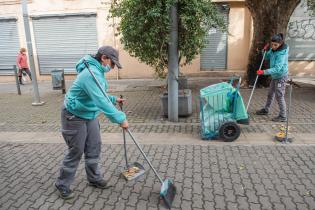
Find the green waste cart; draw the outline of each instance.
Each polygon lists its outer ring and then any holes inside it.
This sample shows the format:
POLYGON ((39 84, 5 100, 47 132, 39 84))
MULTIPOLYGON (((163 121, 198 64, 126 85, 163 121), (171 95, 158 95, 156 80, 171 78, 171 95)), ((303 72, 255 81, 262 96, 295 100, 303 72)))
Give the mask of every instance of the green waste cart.
POLYGON ((240 126, 237 124, 249 124, 249 120, 247 112, 241 95, 239 91, 241 80, 240 76, 239 78, 232 77, 229 83, 225 82, 220 83, 208 86, 200 90, 200 130, 201 138, 205 140, 217 139, 220 138, 226 141, 230 142, 236 140, 240 135, 240 126), (233 87, 234 80, 238 80, 238 84, 234 87, 233 87))

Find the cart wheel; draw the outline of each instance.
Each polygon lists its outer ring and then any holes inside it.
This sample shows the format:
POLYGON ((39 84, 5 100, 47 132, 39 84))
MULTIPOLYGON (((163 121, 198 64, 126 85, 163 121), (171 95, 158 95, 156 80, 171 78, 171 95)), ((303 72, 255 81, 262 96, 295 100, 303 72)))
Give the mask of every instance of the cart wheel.
POLYGON ((240 135, 240 129, 239 125, 235 122, 231 121, 223 123, 220 127, 219 134, 220 138, 221 138, 226 142, 231 142, 237 139, 240 135))

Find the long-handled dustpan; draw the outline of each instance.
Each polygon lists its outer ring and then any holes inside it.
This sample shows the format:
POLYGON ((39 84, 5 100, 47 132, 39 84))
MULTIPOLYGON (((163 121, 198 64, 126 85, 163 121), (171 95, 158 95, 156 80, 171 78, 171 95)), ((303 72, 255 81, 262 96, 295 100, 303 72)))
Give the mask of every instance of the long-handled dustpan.
MULTIPOLYGON (((165 204, 168 208, 171 208, 171 206, 176 194, 176 188, 171 179, 167 179, 163 181, 161 177, 155 169, 149 160, 146 155, 141 148, 138 143, 133 136, 129 129, 125 129, 130 136, 149 165, 161 183, 162 185, 160 192, 160 196, 161 196, 165 204)), ((94 79, 97 85, 105 97, 110 103, 111 101, 106 93, 101 86, 99 82, 92 71, 90 69, 88 64, 84 59, 83 61, 84 63, 90 73, 94 79)))
POLYGON ((127 151, 126 142, 125 130, 123 129, 124 147, 124 153, 126 165, 124 171, 122 171, 122 176, 128 181, 134 180, 138 178, 145 173, 145 169, 143 165, 138 162, 128 163, 127 151))
MULTIPOLYGON (((127 149, 126 144, 126 140, 125 129, 122 129, 123 134, 124 146, 124 154, 126 166, 125 167, 123 172, 121 173, 124 178, 128 181, 134 180, 138 178, 145 173, 145 169, 143 165, 137 162, 129 163, 128 162, 127 149)), ((122 112, 123 110, 123 102, 119 103, 119 105, 122 112)), ((119 98, 123 98, 122 94, 119 98)))

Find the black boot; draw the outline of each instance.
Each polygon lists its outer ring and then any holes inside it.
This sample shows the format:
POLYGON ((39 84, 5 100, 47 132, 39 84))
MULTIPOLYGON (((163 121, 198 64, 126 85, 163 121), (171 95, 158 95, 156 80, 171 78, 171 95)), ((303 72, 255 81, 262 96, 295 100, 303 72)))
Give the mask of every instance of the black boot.
POLYGON ((32 77, 30 72, 28 75, 31 81, 32 81, 32 77))
POLYGON ((287 118, 280 115, 278 116, 273 118, 272 121, 277 122, 286 122, 287 118))
POLYGON ((62 199, 66 200, 71 199, 75 197, 75 195, 72 190, 68 189, 64 187, 56 186, 58 185, 54 184, 55 188, 59 191, 59 195, 62 199))
POLYGON ((22 82, 22 77, 19 77, 19 83, 20 85, 24 85, 22 82))
POLYGON ((257 111, 256 110, 256 115, 268 115, 268 111, 264 108, 261 109, 257 111))
POLYGON ((107 181, 103 180, 99 180, 101 181, 93 182, 89 182, 89 185, 94 187, 97 188, 103 189, 107 189, 113 186, 111 185, 109 185, 107 181))

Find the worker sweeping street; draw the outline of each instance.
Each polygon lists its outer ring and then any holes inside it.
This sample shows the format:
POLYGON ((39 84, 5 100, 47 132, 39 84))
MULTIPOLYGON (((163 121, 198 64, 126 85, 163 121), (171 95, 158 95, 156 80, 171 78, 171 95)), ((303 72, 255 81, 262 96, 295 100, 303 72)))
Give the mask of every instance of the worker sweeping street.
POLYGON ((259 69, 257 72, 258 75, 271 75, 272 80, 271 81, 267 99, 265 107, 261 109, 256 112, 257 115, 268 115, 275 96, 278 103, 280 112, 278 116, 273 118, 272 121, 279 122, 285 122, 287 117, 286 109, 285 94, 286 82, 288 79, 288 55, 289 49, 288 45, 284 43, 284 36, 281 32, 280 34, 273 35, 271 41, 271 47, 268 51, 269 45, 270 44, 266 44, 264 48, 265 51, 268 50, 265 59, 270 61, 270 68, 265 70, 259 69))
POLYGON ((101 148, 101 143, 100 126, 97 117, 102 112, 111 122, 119 124, 124 129, 128 129, 128 122, 124 113, 118 110, 115 106, 116 103, 121 103, 125 100, 109 95, 110 102, 104 98, 102 91, 98 87, 90 73, 85 66, 87 62, 90 69, 96 77, 105 91, 109 88, 104 73, 108 72, 116 66, 120 69, 121 65, 119 61, 117 50, 109 46, 104 46, 99 48, 95 56, 88 55, 83 58, 77 63, 76 68, 78 73, 77 77, 68 91, 65 97, 61 112, 61 131, 68 148, 60 169, 60 173, 54 185, 58 190, 61 198, 66 199, 74 198, 74 192, 69 188, 74 180, 75 174, 81 158, 84 153, 85 159, 85 168, 89 184, 94 187, 105 189, 109 187, 108 182, 104 180, 99 168, 99 163, 101 148))

